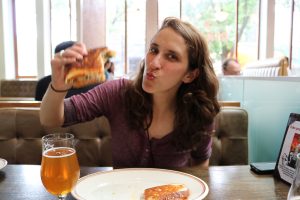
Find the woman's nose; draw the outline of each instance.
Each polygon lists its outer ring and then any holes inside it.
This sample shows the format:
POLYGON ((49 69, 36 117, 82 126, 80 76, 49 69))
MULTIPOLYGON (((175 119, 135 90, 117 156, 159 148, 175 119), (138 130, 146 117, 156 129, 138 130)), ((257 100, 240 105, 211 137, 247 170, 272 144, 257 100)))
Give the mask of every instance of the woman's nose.
POLYGON ((150 64, 151 69, 160 69, 161 67, 161 57, 158 53, 158 55, 154 56, 151 61, 150 64))

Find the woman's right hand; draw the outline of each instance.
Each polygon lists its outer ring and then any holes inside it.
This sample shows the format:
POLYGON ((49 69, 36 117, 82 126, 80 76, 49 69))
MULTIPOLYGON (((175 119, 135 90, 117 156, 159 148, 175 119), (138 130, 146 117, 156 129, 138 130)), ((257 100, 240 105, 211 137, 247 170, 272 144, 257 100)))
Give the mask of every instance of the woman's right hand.
POLYGON ((61 52, 55 54, 54 58, 51 60, 52 78, 51 76, 52 81, 52 85, 55 89, 60 90, 66 90, 71 88, 73 86, 70 84, 66 84, 65 81, 65 65, 73 63, 79 60, 82 60, 84 55, 87 55, 87 50, 85 44, 81 43, 75 43, 75 44, 61 52))
POLYGON ((66 49, 62 52, 55 54, 54 58, 51 60, 52 76, 52 89, 48 89, 43 98, 40 109, 40 121, 43 126, 56 127, 61 126, 64 121, 64 99, 67 90, 73 86, 70 84, 66 84, 64 78, 65 80, 65 65, 73 63, 84 58, 82 57, 87 54, 86 46, 82 43, 75 43, 74 45, 66 49), (65 92, 59 92, 64 90, 65 92))

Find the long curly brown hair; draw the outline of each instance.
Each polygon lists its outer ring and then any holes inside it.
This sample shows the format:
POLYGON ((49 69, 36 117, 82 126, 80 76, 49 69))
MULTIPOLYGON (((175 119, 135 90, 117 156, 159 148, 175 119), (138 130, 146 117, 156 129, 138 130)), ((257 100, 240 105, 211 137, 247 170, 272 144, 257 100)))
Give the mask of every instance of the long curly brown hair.
MULTIPOLYGON (((165 19, 159 31, 166 28, 171 28, 177 33, 183 37, 187 46, 189 58, 188 70, 192 71, 195 69, 199 69, 199 76, 190 83, 182 83, 177 93, 176 108, 174 127, 174 142, 177 147, 181 149, 190 149, 196 147, 200 141, 202 136, 207 133, 207 128, 212 124, 215 117, 220 110, 217 97, 219 86, 218 80, 215 74, 209 54, 208 46, 205 39, 198 30, 188 23, 172 17, 165 19)), ((145 123, 147 119, 152 118, 152 98, 151 94, 147 93, 142 89, 143 73, 145 66, 144 60, 142 61, 137 75, 131 84, 129 84, 125 91, 125 105, 127 110, 126 114, 132 129, 146 129, 151 125, 145 123)))

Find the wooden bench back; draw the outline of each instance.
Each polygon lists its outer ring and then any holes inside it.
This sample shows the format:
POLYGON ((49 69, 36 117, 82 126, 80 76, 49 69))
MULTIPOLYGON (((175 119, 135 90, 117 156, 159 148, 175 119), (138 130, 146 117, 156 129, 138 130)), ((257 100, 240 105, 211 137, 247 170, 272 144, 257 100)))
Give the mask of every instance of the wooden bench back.
POLYGON ((273 58, 262 60, 260 60, 246 64, 244 69, 243 72, 243 76, 252 76, 269 77, 284 76, 288 76, 288 68, 289 64, 288 59, 287 57, 284 57, 280 58, 273 58))

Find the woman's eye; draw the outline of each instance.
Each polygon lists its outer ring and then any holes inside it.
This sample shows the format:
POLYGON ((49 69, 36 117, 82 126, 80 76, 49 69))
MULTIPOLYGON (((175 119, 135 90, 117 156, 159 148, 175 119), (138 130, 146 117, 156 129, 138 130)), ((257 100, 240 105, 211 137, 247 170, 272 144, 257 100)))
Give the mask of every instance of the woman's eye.
POLYGON ((167 59, 173 60, 177 60, 177 56, 173 54, 169 54, 167 57, 169 58, 167 59))
POLYGON ((156 48, 150 47, 149 52, 152 53, 157 53, 158 52, 156 48))

